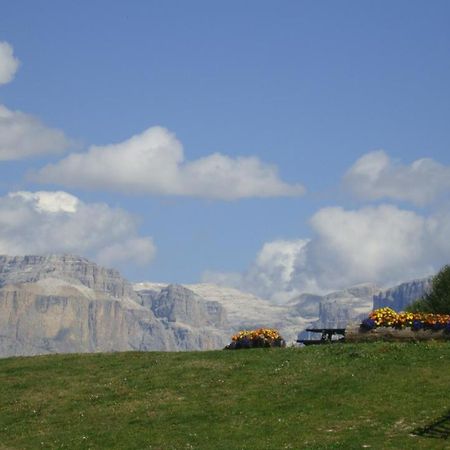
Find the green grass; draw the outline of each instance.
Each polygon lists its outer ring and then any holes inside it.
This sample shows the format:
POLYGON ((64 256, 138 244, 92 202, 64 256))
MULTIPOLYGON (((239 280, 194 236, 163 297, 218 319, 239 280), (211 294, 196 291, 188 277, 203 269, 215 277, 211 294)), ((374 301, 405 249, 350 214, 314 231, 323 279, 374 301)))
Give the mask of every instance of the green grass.
POLYGON ((450 343, 393 344, 377 343, 321 346, 303 348, 177 353, 128 353, 81 355, 60 355, 0 360, 0 449, 206 449, 354 449, 358 448, 395 449, 450 448, 450 440, 411 435, 412 431, 435 421, 450 411, 450 343))

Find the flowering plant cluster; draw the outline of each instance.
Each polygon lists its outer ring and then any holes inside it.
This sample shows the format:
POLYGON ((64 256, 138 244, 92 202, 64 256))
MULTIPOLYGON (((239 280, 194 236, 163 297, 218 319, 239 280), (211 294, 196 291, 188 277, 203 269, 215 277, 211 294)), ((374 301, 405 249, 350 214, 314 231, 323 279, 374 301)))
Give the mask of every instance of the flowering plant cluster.
POLYGON ((369 330, 381 326, 399 328, 410 328, 414 330, 424 329, 439 330, 445 330, 450 332, 450 315, 440 314, 405 312, 398 313, 388 307, 384 307, 373 311, 372 312, 367 319, 363 320, 361 326, 364 328, 369 330))
POLYGON ((243 330, 233 335, 231 344, 226 347, 228 349, 252 348, 271 347, 285 347, 286 343, 278 331, 274 329, 266 328, 260 328, 255 330, 243 330))
POLYGON ((232 341, 237 341, 244 338, 252 339, 252 340, 260 338, 273 340, 281 338, 281 336, 278 331, 274 329, 264 328, 260 328, 260 329, 248 331, 249 330, 243 330, 232 336, 232 341))

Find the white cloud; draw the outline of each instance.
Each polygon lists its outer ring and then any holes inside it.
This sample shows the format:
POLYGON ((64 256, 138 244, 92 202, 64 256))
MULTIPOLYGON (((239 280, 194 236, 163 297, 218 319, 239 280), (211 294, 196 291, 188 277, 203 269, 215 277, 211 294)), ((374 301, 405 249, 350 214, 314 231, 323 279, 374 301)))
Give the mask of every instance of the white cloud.
POLYGON ((92 146, 88 152, 71 154, 57 163, 48 165, 38 172, 37 181, 55 183, 65 186, 118 191, 127 193, 131 192, 170 195, 188 196, 228 200, 251 197, 295 196, 303 194, 304 188, 299 185, 289 185, 279 179, 276 168, 262 162, 257 157, 248 157, 232 158, 218 153, 190 162, 185 161, 182 145, 173 134, 161 127, 152 127, 121 143, 103 146, 92 146))
POLYGON ((70 143, 62 131, 55 129, 49 128, 38 119, 30 115, 17 111, 12 111, 0 104, 0 161, 11 160, 17 160, 38 155, 54 153, 59 153, 68 147, 70 143))
MULTIPOLYGON (((429 254, 428 250, 435 237, 428 232, 427 225, 430 219, 419 215, 412 211, 404 210, 392 205, 381 205, 376 207, 368 207, 352 211, 348 211, 339 207, 325 208, 317 212, 311 219, 314 236, 308 245, 307 258, 297 263, 295 284, 302 285, 304 281, 313 278, 322 289, 341 288, 355 284, 369 281, 382 285, 388 285, 428 274, 435 263, 442 259, 442 255, 435 253, 429 254)), ((445 253, 450 257, 450 246, 447 246, 445 253)))
MULTIPOLYGON (((298 259, 303 255, 308 244, 308 240, 299 240, 277 240, 270 242, 264 244, 262 248, 258 253, 255 260, 248 270, 244 274, 234 273, 224 273, 207 271, 203 275, 203 281, 236 288, 251 292, 260 297, 270 299, 276 302, 281 302, 289 299, 300 293, 294 286, 292 282, 294 276, 295 266, 298 259)), ((310 288, 314 290, 316 286, 311 286, 310 288)))
POLYGON ((313 237, 309 240, 276 241, 265 244, 252 265, 244 274, 229 274, 205 273, 205 280, 239 288, 279 302, 300 293, 323 293, 365 282, 373 282, 381 286, 388 286, 434 273, 443 265, 450 262, 450 210, 443 210, 428 217, 390 205, 381 205, 376 207, 367 207, 356 210, 345 210, 339 207, 332 207, 319 210, 311 219, 313 237))
POLYGON ((281 291, 285 296, 293 297, 296 293, 292 284, 296 261, 300 255, 302 255, 308 243, 308 240, 277 240, 264 244, 257 256, 255 262, 246 275, 247 284, 251 285, 253 291, 258 291, 258 295, 262 295, 266 292, 271 292, 278 296, 277 300, 282 300, 279 296, 281 291))
POLYGON ((13 49, 11 45, 6 42, 0 42, 0 85, 8 83, 13 79, 19 65, 19 61, 13 54, 13 49))
POLYGON ((433 201, 444 193, 450 191, 450 167, 442 165, 429 158, 418 159, 409 165, 404 165, 390 159, 383 150, 368 153, 357 160, 344 177, 344 183, 352 192, 362 199, 371 200, 386 198, 403 201, 408 201, 418 205, 424 205, 433 201))
POLYGON ((56 192, 42 191, 33 192, 25 191, 19 191, 17 192, 9 193, 8 198, 17 198, 33 204, 33 207, 38 211, 43 213, 60 212, 66 212, 75 213, 80 203, 79 199, 76 197, 63 191, 54 191, 56 192))
POLYGON ((124 210, 110 207, 102 203, 84 203, 76 197, 65 192, 51 192, 43 191, 37 192, 19 191, 0 198, 0 254, 18 255, 29 254, 72 253, 90 257, 107 266, 116 266, 126 262, 137 264, 148 264, 155 255, 155 247, 151 238, 139 236, 135 219, 124 210))

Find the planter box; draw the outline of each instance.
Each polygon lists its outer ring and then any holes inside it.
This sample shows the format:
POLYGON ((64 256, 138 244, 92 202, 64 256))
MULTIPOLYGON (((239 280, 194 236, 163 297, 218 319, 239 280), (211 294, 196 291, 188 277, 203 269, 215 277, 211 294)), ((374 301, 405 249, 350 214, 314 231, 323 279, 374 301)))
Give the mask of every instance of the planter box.
POLYGON ((439 340, 446 340, 450 341, 450 332, 443 330, 420 330, 414 331, 409 328, 402 329, 398 329, 390 327, 380 327, 370 330, 366 330, 360 327, 360 324, 351 324, 346 328, 345 341, 348 342, 368 342, 384 340, 383 341, 407 342, 416 341, 439 340))

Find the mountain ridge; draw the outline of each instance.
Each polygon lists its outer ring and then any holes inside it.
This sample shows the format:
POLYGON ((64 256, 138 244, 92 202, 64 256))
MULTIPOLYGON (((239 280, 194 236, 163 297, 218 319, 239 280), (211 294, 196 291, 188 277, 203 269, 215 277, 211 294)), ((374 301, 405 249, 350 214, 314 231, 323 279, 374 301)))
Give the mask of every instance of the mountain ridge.
POLYGON ((288 342, 295 342, 300 332, 308 327, 344 327, 349 321, 358 320, 376 306, 403 306, 423 294, 429 284, 429 279, 415 280, 383 291, 369 282, 322 296, 305 293, 281 305, 235 289, 204 283, 182 285, 150 282, 130 283, 117 270, 104 268, 85 258, 74 255, 40 255, 12 256, 0 255, 0 356, 27 355, 45 353, 141 350, 163 350, 167 351, 216 349, 224 347, 235 332, 241 329, 264 327, 277 328, 288 342))

